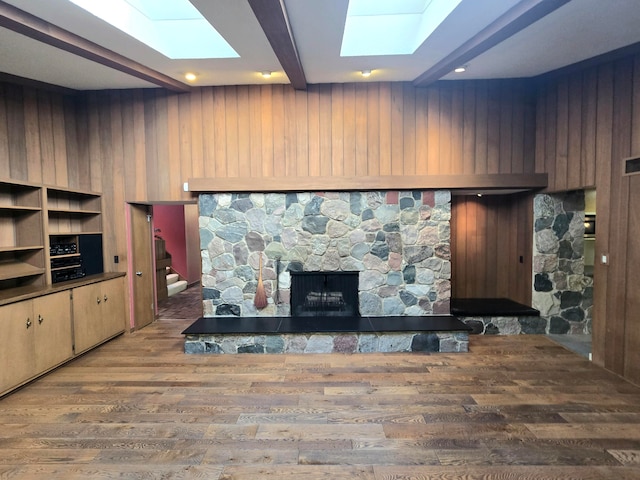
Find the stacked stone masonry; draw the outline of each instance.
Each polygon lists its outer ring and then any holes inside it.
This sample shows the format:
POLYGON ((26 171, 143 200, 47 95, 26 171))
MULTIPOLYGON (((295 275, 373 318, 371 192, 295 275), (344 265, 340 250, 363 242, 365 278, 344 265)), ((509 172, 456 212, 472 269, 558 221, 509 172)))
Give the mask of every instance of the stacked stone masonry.
POLYGON ((534 226, 533 291, 532 306, 540 311, 540 316, 547 322, 546 331, 540 333, 563 334, 591 333, 592 308, 593 304, 593 279, 585 274, 584 249, 584 211, 585 207, 583 190, 561 194, 541 194, 536 196, 534 202, 534 226))
POLYGON ((201 243, 204 316, 290 316, 290 271, 358 271, 360 314, 364 316, 383 316, 448 314, 451 294, 450 232, 451 198, 449 191, 374 191, 370 192, 328 192, 229 194, 201 194, 199 200, 199 222, 201 243), (260 255, 264 261, 263 278, 269 304, 259 311, 254 304, 260 255))
POLYGON ((468 352, 468 332, 431 332, 427 333, 413 332, 386 332, 382 334, 360 333, 345 333, 252 335, 188 335, 185 341, 185 353, 226 354, 251 353, 270 353, 274 354, 289 353, 295 354, 304 353, 339 353, 348 354, 353 353, 396 352, 449 353, 468 352))

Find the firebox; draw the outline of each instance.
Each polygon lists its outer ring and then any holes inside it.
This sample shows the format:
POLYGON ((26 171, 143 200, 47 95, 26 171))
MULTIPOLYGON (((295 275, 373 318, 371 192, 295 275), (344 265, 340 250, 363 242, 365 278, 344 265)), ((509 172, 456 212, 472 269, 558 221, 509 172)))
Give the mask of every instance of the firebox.
POLYGON ((359 316, 358 288, 359 272, 291 272, 291 316, 359 316))

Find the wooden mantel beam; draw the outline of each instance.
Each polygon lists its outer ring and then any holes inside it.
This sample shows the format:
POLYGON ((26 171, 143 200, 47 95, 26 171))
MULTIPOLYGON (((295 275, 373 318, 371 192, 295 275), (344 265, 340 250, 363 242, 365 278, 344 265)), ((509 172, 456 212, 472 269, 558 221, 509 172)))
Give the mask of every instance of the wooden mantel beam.
POLYGON ((94 43, 15 7, 0 0, 0 26, 33 39, 81 57, 173 91, 182 92, 190 92, 190 86, 94 43))
POLYGON ((272 192, 329 191, 384 190, 425 190, 434 189, 499 191, 534 190, 547 188, 547 174, 484 174, 482 175, 435 175, 348 177, 280 177, 258 178, 239 177, 233 178, 189 178, 188 183, 188 192, 272 192))

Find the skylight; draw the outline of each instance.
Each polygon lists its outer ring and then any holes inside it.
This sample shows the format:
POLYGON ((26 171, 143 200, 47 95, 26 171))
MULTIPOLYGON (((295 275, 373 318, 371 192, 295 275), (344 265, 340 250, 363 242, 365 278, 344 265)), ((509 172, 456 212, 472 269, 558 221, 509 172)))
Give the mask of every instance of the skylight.
POLYGON ((404 55, 414 53, 458 5, 462 0, 349 0, 348 8, 341 50, 341 56, 404 55))
POLYGON ((188 0, 112 0, 108 1, 84 0, 68 0, 73 3, 171 59, 235 58, 240 56, 188 0))

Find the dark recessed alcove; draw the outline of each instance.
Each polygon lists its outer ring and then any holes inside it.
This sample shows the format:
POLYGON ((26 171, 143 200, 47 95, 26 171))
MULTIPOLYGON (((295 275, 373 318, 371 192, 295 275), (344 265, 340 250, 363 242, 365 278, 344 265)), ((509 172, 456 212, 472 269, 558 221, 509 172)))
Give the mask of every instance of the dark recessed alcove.
POLYGON ((324 317, 329 316, 351 317, 359 315, 358 287, 359 277, 359 272, 291 272, 291 315, 295 317, 320 316, 324 317))

